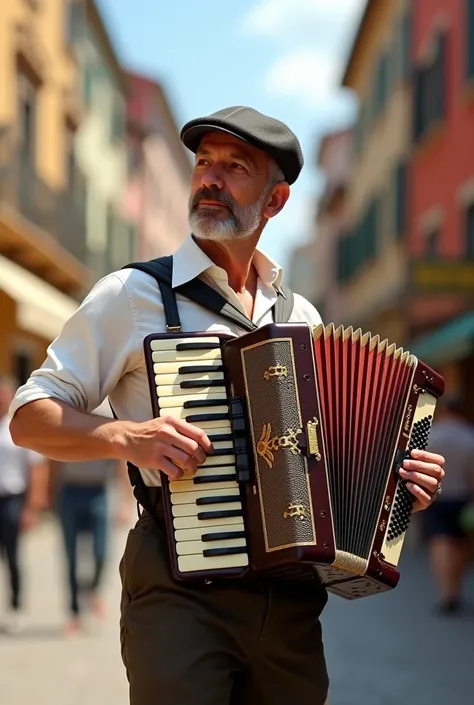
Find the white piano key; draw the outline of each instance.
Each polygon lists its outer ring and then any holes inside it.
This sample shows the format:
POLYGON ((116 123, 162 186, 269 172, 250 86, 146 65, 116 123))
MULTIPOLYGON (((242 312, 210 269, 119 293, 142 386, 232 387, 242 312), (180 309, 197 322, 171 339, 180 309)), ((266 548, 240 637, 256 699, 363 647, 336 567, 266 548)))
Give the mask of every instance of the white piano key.
MULTIPOLYGON (((217 489, 201 490, 194 487, 193 491, 185 493, 171 493, 171 502, 173 505, 178 504, 187 504, 192 503, 196 504, 196 500, 200 498, 235 496, 236 501, 240 501, 240 490, 238 486, 231 489, 217 489)), ((195 505, 199 507, 198 511, 207 511, 208 507, 210 511, 216 506, 221 506, 216 504, 211 504, 207 505, 195 505)))
MULTIPOLYGON (((173 397, 175 399, 179 399, 188 394, 198 398, 201 396, 204 398, 209 398, 211 394, 218 394, 223 398, 227 399, 227 392, 225 386, 214 386, 207 384, 208 386, 188 388, 184 388, 178 385, 173 386, 167 385, 161 386, 157 386, 157 393, 160 400, 160 405, 164 405, 163 398, 173 397)), ((206 380, 201 383, 205 384, 210 380, 206 380)), ((221 375, 221 381, 223 378, 221 375)))
POLYGON ((178 568, 181 573, 200 571, 207 571, 221 569, 245 567, 249 564, 248 554, 244 553, 242 554, 226 555, 220 556, 206 557, 197 555, 183 556, 178 557, 178 568))
MULTIPOLYGON (((186 419, 187 417, 199 414, 225 414, 229 413, 229 405, 220 405, 222 406, 210 407, 198 407, 191 409, 179 407, 168 407, 160 408, 160 417, 169 416, 176 418, 186 419)), ((227 421, 222 419, 217 419, 217 420, 193 422, 190 422, 203 429, 210 428, 221 428, 227 421)), ((228 428, 230 433, 230 420, 228 428)))
MULTIPOLYGON (((178 337, 157 339, 150 342, 150 347, 152 351, 168 350, 172 350, 176 351, 176 345, 184 343, 189 344, 199 343, 220 344, 220 338, 213 336, 197 336, 193 337, 178 337)), ((194 352, 199 352, 198 350, 194 352)))
MULTIPOLYGON (((187 493, 200 488, 207 489, 209 495, 212 490, 212 488, 227 489, 235 488, 237 484, 236 480, 232 480, 216 482, 205 482, 197 484, 190 480, 184 480, 174 481, 169 483, 170 493, 187 493)), ((222 475, 225 473, 219 472, 209 473, 209 476, 216 475, 222 475)), ((235 468, 230 468, 231 472, 229 474, 235 474, 235 468)))
POLYGON ((235 474, 236 470, 235 465, 220 466, 209 466, 208 467, 200 466, 197 470, 193 477, 203 477, 213 475, 221 475, 226 474, 230 475, 235 474))
MULTIPOLYGON (((159 397, 159 403, 160 409, 177 408, 183 408, 184 402, 189 401, 219 400, 228 398, 225 387, 220 388, 215 388, 210 392, 202 394, 190 393, 192 394, 183 394, 185 390, 181 390, 182 394, 183 395, 171 397, 159 397)), ((189 414, 196 413, 195 408, 186 410, 189 414)), ((211 414, 213 407, 205 406, 206 410, 211 414)))
POLYGON ((207 467, 223 465, 235 465, 236 461, 235 455, 229 455, 210 456, 206 457, 205 462, 198 467, 207 467))
POLYGON ((152 361, 155 363, 165 362, 190 361, 196 361, 196 364, 200 364, 202 361, 221 360, 221 349, 215 349, 207 350, 203 349, 201 350, 182 350, 178 351, 174 350, 164 350, 154 351, 152 354, 152 361))
MULTIPOLYGON (((217 358, 213 360, 203 362, 188 360, 179 362, 175 361, 165 362, 157 362, 153 364, 153 370, 155 374, 162 374, 169 375, 171 374, 178 375, 180 368, 193 367, 201 365, 207 367, 211 366, 216 368, 222 365, 222 359, 217 358)), ((188 375, 185 376, 189 379, 188 375)), ((218 373, 222 375, 222 372, 218 373)))
MULTIPOLYGON (((234 548, 243 547, 243 553, 247 553, 247 551, 245 539, 241 538, 239 539, 228 539, 205 542, 201 541, 178 541, 176 544, 176 552, 178 556, 185 555, 202 555, 204 550, 226 548, 234 548)), ((241 554, 233 554, 237 556, 241 554)))
MULTIPOLYGON (((179 529, 175 530, 175 538, 176 542, 194 541, 201 542, 203 534, 214 533, 241 532, 245 531, 244 523, 237 518, 234 520, 239 522, 239 523, 227 525, 221 528, 217 527, 213 527, 210 531, 204 527, 202 528, 179 529)), ((244 539, 240 540, 244 542, 244 539)))
MULTIPOLYGON (((188 382, 192 381, 204 384, 209 381, 224 380, 224 376, 222 372, 205 373, 198 373, 196 372, 188 375, 172 374, 159 374, 155 375, 155 381, 159 395, 183 394, 183 387, 179 386, 184 382, 188 382)), ((199 388, 188 388, 189 390, 194 389, 198 390, 205 389, 205 387, 199 388)))
POLYGON ((189 515, 187 516, 178 516, 173 518, 173 525, 175 530, 182 530, 186 529, 199 528, 201 531, 216 530, 216 527, 228 527, 242 521, 242 517, 226 517, 207 519, 203 520, 198 518, 197 515, 189 515))
MULTIPOLYGON (((242 511, 242 501, 236 501, 236 502, 199 506, 194 503, 182 504, 176 504, 172 505, 172 513, 173 517, 197 516, 198 513, 205 512, 236 511, 242 511)), ((200 520, 207 523, 207 519, 200 520)))

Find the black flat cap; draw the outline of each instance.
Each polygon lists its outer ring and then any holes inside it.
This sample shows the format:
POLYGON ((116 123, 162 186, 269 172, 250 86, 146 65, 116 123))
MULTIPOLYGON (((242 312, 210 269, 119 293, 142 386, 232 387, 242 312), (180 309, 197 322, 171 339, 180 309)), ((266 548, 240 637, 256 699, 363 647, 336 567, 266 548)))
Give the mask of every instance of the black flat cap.
POLYGON ((234 106, 216 112, 208 116, 194 119, 185 124, 181 131, 180 137, 185 146, 195 153, 204 134, 212 130, 216 130, 226 132, 243 140, 268 153, 280 167, 288 184, 294 183, 298 177, 304 162, 300 144, 295 134, 283 122, 267 116, 249 107, 241 106, 234 106))

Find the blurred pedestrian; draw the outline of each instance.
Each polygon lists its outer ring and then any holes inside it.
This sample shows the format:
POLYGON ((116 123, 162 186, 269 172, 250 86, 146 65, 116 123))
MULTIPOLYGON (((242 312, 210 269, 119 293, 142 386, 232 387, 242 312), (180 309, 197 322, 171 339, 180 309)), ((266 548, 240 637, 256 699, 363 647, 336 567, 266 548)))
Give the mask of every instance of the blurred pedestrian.
MULTIPOLYGON (((63 538, 67 573, 68 606, 69 614, 64 631, 64 636, 71 636, 83 629, 82 616, 86 610, 96 618, 103 619, 106 615, 106 607, 102 595, 102 588, 109 543, 110 524, 114 514, 121 523, 130 521, 133 496, 125 462, 112 459, 100 459, 91 461, 77 462, 54 462, 53 467, 53 491, 56 497, 57 511, 63 538), (81 542, 85 538, 89 544, 91 560, 82 561, 81 542), (81 574, 86 570, 84 564, 91 566, 87 580, 81 574), (112 484, 118 484, 117 492, 111 492, 112 484)), ((93 414, 112 417, 108 403, 103 403, 93 414)))
POLYGON ((428 543, 431 567, 440 595, 439 611, 444 614, 452 614, 459 611, 462 606, 461 594, 463 580, 468 568, 470 549, 469 537, 462 523, 463 512, 468 504, 474 501, 474 426, 467 421, 463 413, 463 401, 458 395, 450 394, 441 401, 438 414, 431 431, 428 449, 436 453, 442 449, 446 460, 446 474, 443 484, 442 496, 424 513, 424 531, 428 543))
POLYGON ((8 409, 17 387, 13 379, 0 375, 0 544, 1 554, 7 566, 10 586, 10 598, 9 609, 2 623, 3 630, 14 634, 19 631, 24 621, 23 606, 23 593, 21 556, 19 548, 21 531, 32 527, 47 504, 48 465, 46 459, 41 455, 14 445, 9 430, 8 409))

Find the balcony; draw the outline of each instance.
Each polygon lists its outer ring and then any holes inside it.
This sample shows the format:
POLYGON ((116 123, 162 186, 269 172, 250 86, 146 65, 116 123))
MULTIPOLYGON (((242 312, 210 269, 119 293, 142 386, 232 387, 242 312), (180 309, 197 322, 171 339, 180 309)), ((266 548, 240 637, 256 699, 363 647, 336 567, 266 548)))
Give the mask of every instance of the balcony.
POLYGON ((35 171, 26 155, 21 152, 10 138, 9 131, 0 129, 0 254, 13 260, 65 293, 81 296, 88 284, 87 253, 82 183, 78 181, 75 194, 51 188, 35 171))

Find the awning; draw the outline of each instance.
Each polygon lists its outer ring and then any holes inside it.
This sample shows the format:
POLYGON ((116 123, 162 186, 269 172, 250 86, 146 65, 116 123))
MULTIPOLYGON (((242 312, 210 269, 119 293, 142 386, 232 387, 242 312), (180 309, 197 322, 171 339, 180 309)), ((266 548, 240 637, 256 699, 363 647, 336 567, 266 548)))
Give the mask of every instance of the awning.
POLYGON ((474 352, 474 310, 468 313, 458 317, 431 333, 414 340, 408 347, 411 352, 423 361, 429 364, 442 364, 448 362, 453 362, 467 357, 474 352))
POLYGON ((0 287, 17 305, 17 324, 19 328, 37 335, 43 339, 51 341, 59 334, 64 324, 76 310, 78 306, 77 302, 26 270, 4 257, 0 256, 0 287))

